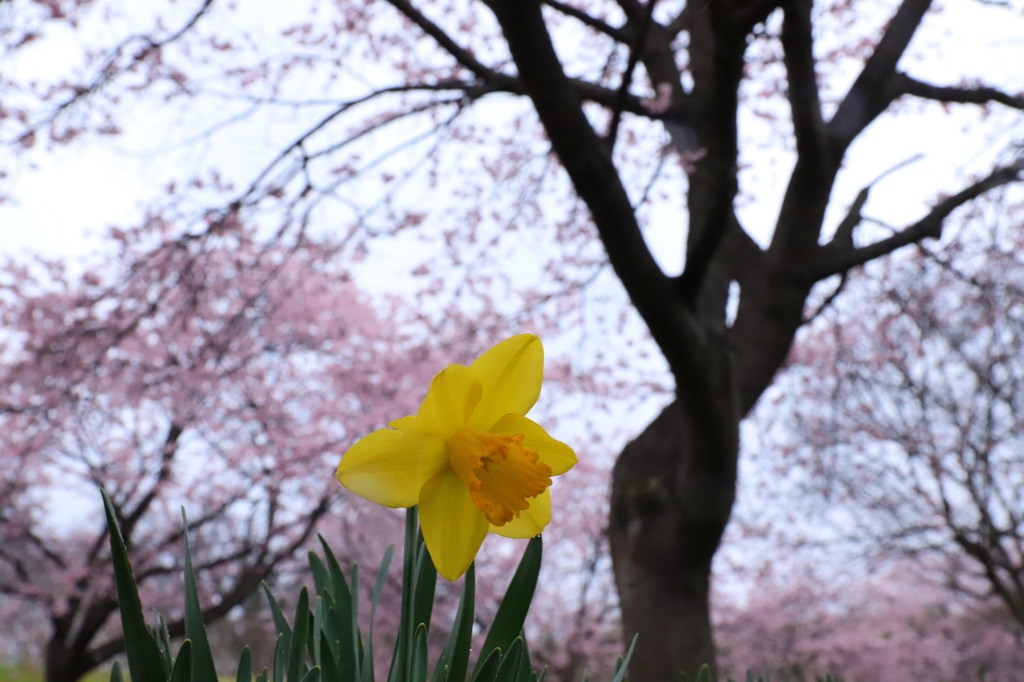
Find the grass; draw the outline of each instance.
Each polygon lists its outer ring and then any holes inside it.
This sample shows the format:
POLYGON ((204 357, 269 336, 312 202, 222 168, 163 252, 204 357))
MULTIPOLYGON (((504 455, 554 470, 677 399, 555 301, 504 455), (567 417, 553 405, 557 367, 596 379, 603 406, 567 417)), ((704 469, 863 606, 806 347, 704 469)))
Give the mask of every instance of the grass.
MULTIPOLYGON (((44 678, 42 669, 37 666, 22 664, 12 665, 0 664, 0 682, 43 682, 44 678)), ((109 682, 109 668, 105 667, 87 674, 79 682, 109 682)), ((233 682, 235 677, 221 677, 222 682, 233 682)), ((124 678, 128 678, 126 671, 124 678)))
MULTIPOLYGON (((41 668, 24 664, 16 665, 0 665, 0 682, 42 682, 44 678, 43 673, 41 668)), ((108 682, 109 678, 109 669, 102 669, 88 674, 82 678, 81 682, 108 682)))

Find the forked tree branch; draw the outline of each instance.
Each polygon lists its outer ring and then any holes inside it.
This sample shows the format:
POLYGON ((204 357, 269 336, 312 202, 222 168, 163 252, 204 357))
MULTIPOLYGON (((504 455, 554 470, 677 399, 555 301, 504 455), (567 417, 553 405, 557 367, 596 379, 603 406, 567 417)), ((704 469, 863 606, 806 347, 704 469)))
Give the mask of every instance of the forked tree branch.
POLYGON ((58 117, 84 99, 101 91, 121 75, 129 71, 155 53, 177 41, 194 28, 210 10, 215 0, 203 0, 201 6, 174 32, 160 38, 147 34, 138 34, 127 37, 108 52, 92 81, 87 84, 75 89, 73 93, 54 108, 42 122, 35 123, 35 128, 56 121, 58 117), (118 63, 133 46, 139 46, 129 58, 129 65, 118 69, 118 63))
MULTIPOLYGON (((492 92, 504 92, 516 94, 527 94, 520 79, 480 62, 467 50, 461 46, 443 29, 417 9, 410 0, 386 0, 397 10, 433 39, 461 65, 483 81, 483 86, 466 86, 467 93, 473 90, 478 96, 492 92)), ((621 99, 617 91, 588 81, 568 78, 569 87, 576 89, 580 97, 609 108, 620 107, 625 111, 638 115, 652 117, 640 98, 629 95, 621 99)), ((628 43, 628 36, 620 31, 614 37, 628 43)), ((426 90, 432 86, 414 85, 405 89, 426 90)))
POLYGON ((827 127, 832 143, 837 160, 853 140, 880 114, 888 107, 898 93, 893 83, 897 65, 931 4, 931 0, 903 0, 872 54, 865 63, 861 72, 842 101, 827 127))
POLYGON ((833 236, 830 240, 827 248, 844 249, 848 250, 854 248, 853 234, 856 228, 863 220, 863 209, 869 199, 871 189, 884 178, 904 167, 920 159, 923 155, 917 154, 899 163, 883 172, 859 191, 849 210, 837 227, 833 236))
POLYGON ((654 10, 657 0, 648 0, 644 13, 631 46, 627 65, 618 90, 607 137, 609 149, 613 149, 616 141, 624 106, 626 104, 635 69, 645 48, 645 44, 650 31, 654 10))
POLYGON ((542 4, 552 8, 565 15, 573 18, 585 25, 621 43, 628 44, 630 41, 628 34, 620 28, 616 28, 597 18, 579 9, 558 0, 542 0, 542 4))
POLYGON ((408 0, 386 0, 392 6, 423 31, 437 42, 440 47, 450 55, 462 66, 483 80, 494 81, 514 80, 508 76, 480 62, 471 52, 460 45, 443 29, 425 15, 408 0))
POLYGON ((735 199, 738 191, 737 164, 739 146, 737 117, 740 84, 743 78, 746 35, 738 29, 730 7, 719 2, 708 5, 705 21, 698 26, 707 33, 693 51, 695 116, 702 124, 697 127, 702 156, 691 174, 688 196, 690 214, 685 268, 678 281, 677 291, 689 304, 703 310, 702 317, 717 327, 724 325, 724 302, 718 299, 726 294, 727 283, 720 278, 709 290, 702 291, 710 272, 714 270, 721 243, 735 219, 735 199))
POLYGON ((541 12, 540 0, 485 0, 498 19, 521 78, 552 143, 576 190, 588 207, 613 267, 665 356, 674 375, 685 378, 696 390, 708 381, 709 364, 704 356, 705 335, 695 317, 676 296, 670 280, 660 269, 646 245, 633 208, 606 144, 595 132, 583 111, 578 92, 571 87, 555 51, 541 12))
POLYGON ((986 177, 970 185, 956 194, 942 200, 926 215, 913 224, 887 238, 859 248, 843 248, 835 242, 821 250, 820 256, 810 272, 816 282, 832 275, 839 274, 890 253, 902 247, 916 243, 926 238, 937 238, 941 236, 945 220, 953 211, 990 190, 1019 180, 1024 172, 1024 156, 1014 163, 996 168, 986 177))
POLYGON ((159 457, 160 467, 157 477, 132 511, 121 520, 122 532, 126 537, 131 537, 135 526, 147 512, 171 474, 170 465, 177 452, 180 438, 184 431, 184 426, 173 421, 169 426, 159 457))

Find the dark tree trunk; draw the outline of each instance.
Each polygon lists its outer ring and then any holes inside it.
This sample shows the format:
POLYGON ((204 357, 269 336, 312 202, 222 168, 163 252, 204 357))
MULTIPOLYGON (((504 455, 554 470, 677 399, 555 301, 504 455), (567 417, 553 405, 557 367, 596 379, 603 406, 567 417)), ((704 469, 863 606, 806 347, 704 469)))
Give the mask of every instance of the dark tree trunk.
POLYGON ((46 682, 77 682, 87 673, 95 668, 97 663, 81 652, 76 652, 65 645, 63 641, 53 636, 47 643, 44 662, 46 682))
POLYGON ((684 672, 692 676, 704 662, 714 667, 715 651, 710 619, 709 588, 711 564, 729 518, 735 497, 738 422, 728 406, 710 421, 706 411, 721 401, 721 396, 707 396, 705 404, 696 406, 681 398, 670 404, 640 435, 623 449, 614 469, 611 500, 610 543, 626 638, 638 633, 637 647, 630 666, 630 679, 636 682, 675 680, 684 672))

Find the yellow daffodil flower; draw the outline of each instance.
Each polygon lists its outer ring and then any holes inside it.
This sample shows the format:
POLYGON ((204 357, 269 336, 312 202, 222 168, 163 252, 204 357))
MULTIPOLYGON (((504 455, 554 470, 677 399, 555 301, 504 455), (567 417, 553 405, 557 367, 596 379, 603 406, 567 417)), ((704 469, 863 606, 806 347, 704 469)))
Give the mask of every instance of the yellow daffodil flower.
POLYGON ((439 574, 454 581, 468 569, 488 532, 512 538, 528 538, 540 534, 551 518, 550 478, 566 472, 578 461, 571 447, 551 437, 543 428, 525 416, 539 397, 543 371, 543 349, 539 338, 526 333, 507 339, 484 353, 468 366, 453 364, 436 373, 416 415, 401 418, 357 441, 343 456, 336 475, 340 483, 362 497, 385 506, 396 508, 418 506, 424 540, 439 574))

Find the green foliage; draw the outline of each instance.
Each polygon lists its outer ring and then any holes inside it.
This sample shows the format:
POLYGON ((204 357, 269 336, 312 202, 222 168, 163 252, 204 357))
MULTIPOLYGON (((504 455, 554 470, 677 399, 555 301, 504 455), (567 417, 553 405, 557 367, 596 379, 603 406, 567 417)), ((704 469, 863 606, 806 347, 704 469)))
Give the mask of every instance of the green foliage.
MULTIPOLYGON (((393 556, 391 547, 384 556, 375 577, 370 606, 370 625, 365 634, 359 623, 359 569, 354 565, 348 578, 327 543, 321 538, 322 556, 310 551, 308 558, 315 596, 303 587, 290 620, 265 584, 264 589, 278 638, 271 667, 265 667, 254 677, 250 649, 243 649, 234 678, 218 678, 196 587, 185 518, 184 604, 185 638, 175 654, 166 624, 160 616, 152 629, 146 623, 126 546, 118 526, 113 506, 104 491, 103 498, 110 538, 112 562, 125 642, 128 676, 116 662, 109 673, 109 681, 142 680, 149 682, 295 682, 374 682, 372 625, 393 556)), ((416 508, 407 513, 405 538, 400 626, 386 682, 466 682, 471 650, 475 595, 475 567, 471 565, 465 575, 460 602, 448 638, 433 667, 429 662, 428 639, 437 575, 419 529, 416 508)), ((468 680, 472 682, 544 682, 545 671, 533 669, 523 626, 537 583, 542 557, 541 538, 531 539, 504 596, 468 680)), ((611 682, 623 682, 636 642, 635 636, 626 654, 617 661, 611 682)), ((15 682, 39 680, 39 676, 0 668, 0 680, 15 682)), ((683 675, 682 682, 713 682, 707 665, 692 678, 683 675)), ((758 676, 748 671, 744 682, 772 682, 772 675, 758 676)), ((804 675, 784 674, 774 682, 797 682, 804 675)), ((816 682, 843 682, 832 675, 816 678, 816 682)))
MULTIPOLYGON (((501 650, 508 651, 508 659, 515 658, 517 674, 513 677, 509 677, 510 682, 526 682, 531 671, 528 652, 522 628, 535 591, 537 579, 541 564, 542 546, 539 536, 530 542, 515 573, 482 648, 482 652, 501 650)), ((484 662, 482 655, 474 671, 474 680, 480 672, 484 662)), ((499 678, 503 670, 507 670, 512 664, 506 660, 503 668, 499 668, 499 678)))
MULTIPOLYGON (((322 556, 310 551, 309 564, 315 595, 303 587, 290 620, 265 584, 264 589, 278 637, 272 665, 256 674, 255 682, 375 682, 372 626, 394 552, 388 549, 376 574, 370 604, 370 625, 365 634, 359 623, 359 570, 355 565, 347 578, 334 554, 321 537, 322 556)), ((416 508, 407 513, 403 567, 402 599, 399 628, 387 682, 466 682, 471 650, 475 592, 475 568, 471 565, 465 576, 460 603, 447 640, 433 667, 429 662, 428 639, 437 575, 419 529, 416 508)), ((110 499, 103 492, 130 679, 171 682, 218 682, 195 582, 186 527, 185 536, 185 640, 174 654, 165 622, 159 618, 154 629, 146 625, 129 558, 110 499)), ((536 588, 542 557, 541 538, 530 539, 469 677, 470 682, 543 682, 544 671, 534 671, 522 627, 536 588)), ((254 680, 250 650, 245 648, 237 666, 236 682, 254 680)), ((613 682, 622 682, 632 648, 617 666, 613 682)), ((122 682, 125 675, 117 663, 110 672, 110 682, 122 682)))
MULTIPOLYGON (((127 661, 130 675, 134 680, 169 680, 170 664, 145 622, 137 587, 124 540, 117 523, 113 506, 105 491, 102 493, 110 539, 112 560, 127 661)), ((112 674, 112 682, 120 672, 119 666, 112 674)))

